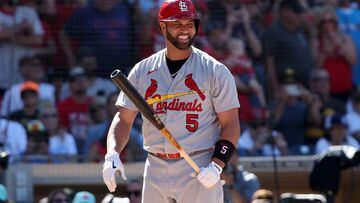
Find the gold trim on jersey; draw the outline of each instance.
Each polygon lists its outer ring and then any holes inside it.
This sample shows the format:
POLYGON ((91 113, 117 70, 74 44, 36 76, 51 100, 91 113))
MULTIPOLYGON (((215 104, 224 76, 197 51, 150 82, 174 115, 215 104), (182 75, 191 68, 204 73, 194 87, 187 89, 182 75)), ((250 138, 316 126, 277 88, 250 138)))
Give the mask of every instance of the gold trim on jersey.
MULTIPOLYGON (((197 94, 197 92, 193 90, 188 90, 190 91, 176 93, 172 94, 160 95, 160 98, 159 96, 155 96, 157 97, 147 99, 146 101, 149 105, 159 102, 163 101, 168 100, 179 97, 192 94, 197 94)), ((205 90, 201 90, 202 93, 205 93, 205 90)))

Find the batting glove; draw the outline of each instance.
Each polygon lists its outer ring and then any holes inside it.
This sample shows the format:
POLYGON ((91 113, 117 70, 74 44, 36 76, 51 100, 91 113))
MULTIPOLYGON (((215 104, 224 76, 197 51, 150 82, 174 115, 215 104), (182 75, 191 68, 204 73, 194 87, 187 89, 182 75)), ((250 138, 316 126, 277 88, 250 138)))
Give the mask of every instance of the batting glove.
POLYGON ((115 152, 116 151, 111 151, 105 155, 105 161, 103 165, 103 179, 106 185, 110 192, 114 192, 117 186, 116 182, 115 177, 117 173, 120 173, 123 179, 125 180, 127 179, 125 175, 124 167, 119 157, 119 153, 115 152))
POLYGON ((197 178, 204 187, 209 188, 210 188, 216 184, 220 179, 220 175, 222 171, 222 169, 219 165, 212 161, 208 166, 200 168, 200 172, 198 173, 197 178))

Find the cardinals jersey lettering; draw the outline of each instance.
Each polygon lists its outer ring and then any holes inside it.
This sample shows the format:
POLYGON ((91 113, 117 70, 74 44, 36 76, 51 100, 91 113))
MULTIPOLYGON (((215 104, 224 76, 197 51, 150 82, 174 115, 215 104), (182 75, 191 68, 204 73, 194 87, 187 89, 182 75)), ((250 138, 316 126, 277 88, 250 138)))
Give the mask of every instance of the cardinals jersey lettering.
MULTIPOLYGON (((127 77, 147 102, 184 149, 188 152, 196 151, 213 147, 219 136, 220 132, 220 126, 216 114, 225 111, 239 107, 239 105, 235 82, 231 73, 225 66, 204 52, 192 46, 192 52, 190 56, 178 72, 175 78, 172 78, 166 63, 165 49, 136 64, 127 77)), ((143 129, 144 139, 144 150, 155 153, 177 153, 176 149, 171 145, 151 123, 144 119, 143 129)), ((138 111, 136 106, 121 92, 115 105, 138 111)))

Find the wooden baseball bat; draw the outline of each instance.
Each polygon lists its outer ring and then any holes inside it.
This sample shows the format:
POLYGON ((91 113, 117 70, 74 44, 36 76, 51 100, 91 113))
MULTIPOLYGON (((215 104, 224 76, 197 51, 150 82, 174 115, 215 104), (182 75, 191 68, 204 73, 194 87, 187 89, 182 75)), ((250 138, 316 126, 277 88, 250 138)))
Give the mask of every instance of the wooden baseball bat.
POLYGON ((195 171, 197 173, 201 172, 198 166, 190 157, 176 140, 165 126, 157 115, 153 111, 149 105, 145 100, 139 93, 126 77, 120 70, 116 69, 111 74, 110 78, 117 87, 122 90, 127 97, 133 102, 146 119, 150 121, 167 139, 173 147, 174 147, 178 150, 180 154, 188 163, 195 171))

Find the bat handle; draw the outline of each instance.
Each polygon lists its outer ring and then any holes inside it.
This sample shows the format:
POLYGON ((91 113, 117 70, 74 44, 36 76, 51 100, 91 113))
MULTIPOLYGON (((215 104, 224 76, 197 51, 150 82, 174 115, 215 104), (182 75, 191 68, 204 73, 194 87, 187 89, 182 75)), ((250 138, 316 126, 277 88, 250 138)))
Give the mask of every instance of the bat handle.
POLYGON ((201 172, 200 171, 200 168, 199 167, 191 158, 184 150, 185 149, 182 149, 178 152, 180 152, 180 154, 188 163, 195 171, 197 173, 201 172))

